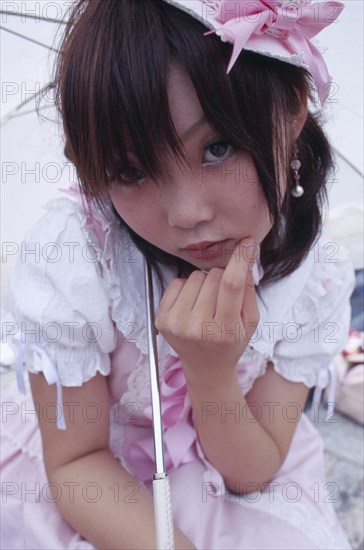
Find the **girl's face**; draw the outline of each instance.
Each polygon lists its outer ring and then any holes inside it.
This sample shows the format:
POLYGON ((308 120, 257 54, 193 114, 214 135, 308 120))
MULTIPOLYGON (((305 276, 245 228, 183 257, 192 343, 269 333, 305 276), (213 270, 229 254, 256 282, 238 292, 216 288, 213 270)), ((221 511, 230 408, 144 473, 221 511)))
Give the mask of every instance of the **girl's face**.
POLYGON ((124 221, 140 236, 162 250, 180 258, 201 269, 209 270, 213 267, 225 268, 236 245, 244 238, 249 238, 259 245, 271 229, 267 205, 250 154, 234 148, 212 129, 206 120, 192 83, 186 71, 179 65, 173 64, 170 69, 168 89, 171 113, 176 130, 184 145, 190 165, 170 167, 170 178, 157 184, 142 173, 134 153, 129 153, 130 164, 133 168, 133 183, 128 183, 131 174, 124 184, 120 181, 112 184, 110 195, 115 208, 124 221))

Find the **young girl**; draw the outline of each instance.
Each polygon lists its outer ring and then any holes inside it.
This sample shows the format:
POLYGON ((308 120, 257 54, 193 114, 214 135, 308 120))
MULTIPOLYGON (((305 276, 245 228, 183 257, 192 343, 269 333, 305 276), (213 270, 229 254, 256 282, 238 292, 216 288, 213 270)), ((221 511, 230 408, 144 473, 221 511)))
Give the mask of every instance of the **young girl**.
POLYGON ((330 94, 329 77, 322 56, 310 39, 339 16, 342 5, 335 2, 312 5, 306 0, 294 3, 234 0, 79 0, 70 18, 56 67, 56 96, 64 127, 67 154, 76 167, 81 188, 52 203, 27 240, 26 249, 36 251, 18 263, 11 280, 15 322, 11 330, 17 350, 18 381, 22 390, 22 364, 29 373, 31 395, 15 403, 12 389, 4 393, 3 444, 2 547, 9 549, 155 548, 151 481, 154 469, 143 265, 143 255, 153 266, 166 463, 171 483, 176 548, 221 549, 309 549, 350 547, 332 508, 339 495, 337 484, 325 481, 322 440, 303 410, 310 388, 329 384, 330 358, 346 344, 350 316, 349 299, 354 281, 352 268, 341 249, 319 240, 328 177, 332 161, 330 149, 316 116, 307 108, 330 94))

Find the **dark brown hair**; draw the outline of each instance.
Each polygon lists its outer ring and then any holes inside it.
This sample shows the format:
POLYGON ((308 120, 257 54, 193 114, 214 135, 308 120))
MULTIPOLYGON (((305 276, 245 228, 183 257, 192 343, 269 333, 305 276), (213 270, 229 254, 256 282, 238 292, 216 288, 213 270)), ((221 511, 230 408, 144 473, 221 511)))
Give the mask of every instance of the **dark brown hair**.
MULTIPOLYGON (((309 74, 303 69, 248 51, 243 51, 228 76, 226 70, 233 48, 215 35, 204 36, 206 27, 186 13, 161 0, 79 0, 71 14, 60 52, 55 75, 56 101, 62 117, 68 155, 76 167, 81 187, 87 198, 101 204, 110 184, 110 176, 129 169, 125 142, 130 142, 134 148, 142 170, 150 177, 157 178, 162 174, 168 159, 184 163, 184 150, 171 120, 167 92, 167 73, 171 60, 179 60, 187 69, 206 117, 218 134, 235 146, 250 153, 256 168, 274 225, 261 246, 261 261, 265 274, 262 282, 280 279, 295 270, 306 256, 321 230, 323 207, 327 201, 326 180, 332 161, 330 147, 315 115, 309 113, 298 143, 302 165, 301 176, 305 192, 301 198, 293 198, 290 192, 292 175, 289 165, 293 138, 290 121, 299 112, 303 98, 310 96, 311 82, 309 74), (285 196, 281 198, 278 182, 281 176, 282 163, 287 185, 285 196)), ((175 266, 179 275, 186 275, 196 268, 186 262, 166 253, 147 242, 126 226, 133 241, 149 260, 160 275, 159 265, 175 266)))

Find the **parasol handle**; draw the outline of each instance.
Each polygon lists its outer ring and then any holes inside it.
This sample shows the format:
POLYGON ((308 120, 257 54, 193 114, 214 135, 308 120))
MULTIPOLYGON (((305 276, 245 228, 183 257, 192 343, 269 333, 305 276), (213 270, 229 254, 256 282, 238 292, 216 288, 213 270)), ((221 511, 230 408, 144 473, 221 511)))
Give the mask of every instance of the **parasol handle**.
POLYGON ((155 453, 156 472, 153 477, 153 486, 154 508, 156 539, 157 550, 174 550, 174 542, 173 519, 169 478, 165 470, 164 457, 162 416, 159 383, 158 359, 155 324, 153 283, 151 267, 144 257, 147 321, 148 343, 152 406, 153 420, 154 449, 155 453))
POLYGON ((173 550, 174 546, 173 517, 172 512, 170 485, 168 476, 166 473, 164 478, 159 476, 161 475, 155 474, 153 481, 153 487, 154 507, 156 530, 156 546, 158 550, 173 550))

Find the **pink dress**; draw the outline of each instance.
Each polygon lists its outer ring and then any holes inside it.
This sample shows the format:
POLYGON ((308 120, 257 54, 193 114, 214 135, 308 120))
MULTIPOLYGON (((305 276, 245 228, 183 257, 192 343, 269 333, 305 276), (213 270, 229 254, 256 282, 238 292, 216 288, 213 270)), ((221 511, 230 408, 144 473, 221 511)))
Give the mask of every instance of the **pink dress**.
MULTIPOLYGON (((51 494, 44 468, 40 433, 27 381, 21 377, 21 364, 30 372, 43 372, 48 382, 58 384, 57 424, 60 429, 65 429, 61 403, 62 386, 79 386, 99 372, 108 377, 111 396, 110 448, 121 464, 149 488, 154 470, 142 257, 111 212, 85 212, 80 202, 67 197, 52 202, 27 239, 27 247, 35 252, 16 265, 11 280, 14 319, 13 344, 17 351, 18 385, 27 395, 20 394, 15 385, 2 392, 1 466, 2 470, 1 547, 5 549, 90 549, 94 548, 64 521, 51 494)), ((331 504, 338 498, 338 487, 325 480, 322 441, 311 420, 301 411, 296 411, 299 419, 287 457, 274 478, 263 492, 255 491, 239 497, 227 491, 221 476, 206 459, 196 437, 185 381, 179 358, 163 338, 158 336, 166 462, 170 478, 175 523, 199 549, 344 549, 351 548, 331 504)), ((298 269, 284 280, 262 287, 258 302, 260 313, 259 325, 238 364, 239 381, 244 395, 250 390, 256 378, 265 374, 268 359, 273 362, 275 370, 287 379, 321 389, 330 384, 330 359, 346 342, 350 320, 349 298, 354 284, 353 268, 345 255, 318 242, 298 269)), ((174 274, 166 268, 166 281, 172 280, 174 274)), ((156 305, 160 297, 156 286, 156 305)), ((135 496, 131 487, 130 500, 135 496)))

